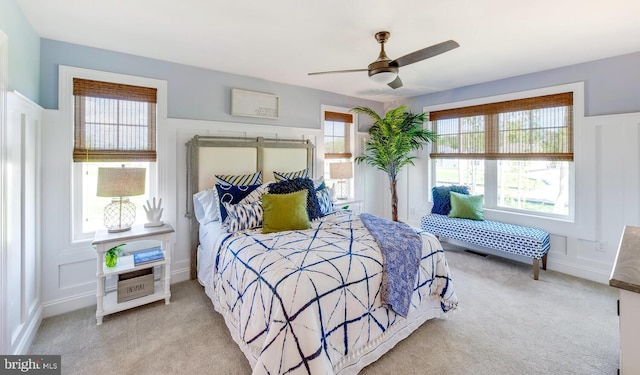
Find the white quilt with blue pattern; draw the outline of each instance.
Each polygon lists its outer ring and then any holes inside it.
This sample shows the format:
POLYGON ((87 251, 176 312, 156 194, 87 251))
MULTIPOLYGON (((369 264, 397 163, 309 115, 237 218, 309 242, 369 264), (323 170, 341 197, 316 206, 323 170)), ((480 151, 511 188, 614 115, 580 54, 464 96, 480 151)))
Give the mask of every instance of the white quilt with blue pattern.
MULTIPOLYGON (((242 350, 257 359, 252 374, 333 374, 339 372, 344 365, 383 338, 386 331, 404 318, 381 305, 380 290, 382 279, 382 257, 377 244, 358 216, 348 211, 340 211, 312 222, 312 229, 262 234, 259 229, 239 232, 229 236, 218 251, 215 269, 208 283, 213 291, 212 299, 216 308, 236 330, 242 350)), ((448 266, 440 243, 430 234, 423 232, 422 236, 422 256, 408 314, 421 303, 436 298, 444 312, 457 307, 457 298, 451 284, 448 266)))

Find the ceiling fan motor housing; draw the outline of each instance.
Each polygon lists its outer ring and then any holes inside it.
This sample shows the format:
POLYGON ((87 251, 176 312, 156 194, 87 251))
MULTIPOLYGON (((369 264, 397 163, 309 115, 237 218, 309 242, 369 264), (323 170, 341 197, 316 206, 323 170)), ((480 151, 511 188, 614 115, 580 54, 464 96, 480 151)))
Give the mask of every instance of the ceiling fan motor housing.
MULTIPOLYGON (((386 55, 384 48, 384 43, 386 43, 390 36, 390 32, 386 31, 382 31, 375 34, 376 39, 380 45, 381 49, 378 58, 372 63, 368 65, 368 76, 371 77, 380 73, 390 73, 397 76, 399 70, 397 64, 393 64, 391 59, 386 55)), ((390 75, 386 75, 390 77, 390 75)))
POLYGON ((399 70, 397 66, 390 65, 391 60, 387 60, 381 61, 377 60, 368 66, 368 73, 369 77, 373 76, 380 73, 392 73, 397 75, 399 70))

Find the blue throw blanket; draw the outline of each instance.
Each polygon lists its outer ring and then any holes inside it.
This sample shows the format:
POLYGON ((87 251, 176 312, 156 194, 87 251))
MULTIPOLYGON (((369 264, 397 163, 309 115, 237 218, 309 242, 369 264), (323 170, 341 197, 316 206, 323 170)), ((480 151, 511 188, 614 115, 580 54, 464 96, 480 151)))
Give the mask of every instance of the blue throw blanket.
POLYGON ((422 241, 420 236, 407 224, 391 221, 369 214, 363 213, 360 217, 363 223, 374 238, 380 248, 383 258, 383 268, 381 292, 382 304, 404 317, 407 316, 422 254, 422 241))

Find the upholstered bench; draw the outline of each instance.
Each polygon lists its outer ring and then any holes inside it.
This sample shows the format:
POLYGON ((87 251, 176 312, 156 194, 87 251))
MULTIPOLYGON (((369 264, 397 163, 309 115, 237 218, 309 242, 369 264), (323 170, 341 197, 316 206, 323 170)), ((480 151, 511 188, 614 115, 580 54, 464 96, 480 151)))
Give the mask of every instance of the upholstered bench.
POLYGON ((542 259, 542 269, 546 270, 547 254, 550 248, 550 235, 545 231, 540 229, 486 220, 475 220, 449 217, 445 215, 431 213, 423 217, 421 223, 421 229, 436 235, 492 249, 529 257, 533 259, 533 280, 538 280, 540 265, 542 259))

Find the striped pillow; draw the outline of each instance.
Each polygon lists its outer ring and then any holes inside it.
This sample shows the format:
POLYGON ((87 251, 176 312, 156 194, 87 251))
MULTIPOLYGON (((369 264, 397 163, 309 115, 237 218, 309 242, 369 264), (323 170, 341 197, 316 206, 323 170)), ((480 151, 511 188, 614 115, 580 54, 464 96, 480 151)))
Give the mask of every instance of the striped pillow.
POLYGON ((289 172, 277 172, 275 171, 273 172, 274 176, 276 182, 298 178, 308 178, 309 174, 308 169, 302 169, 304 170, 289 172))
POLYGON ((257 185, 262 184, 262 172, 261 171, 250 174, 240 175, 215 175, 219 185, 233 186, 244 185, 242 186, 251 185, 257 185))

